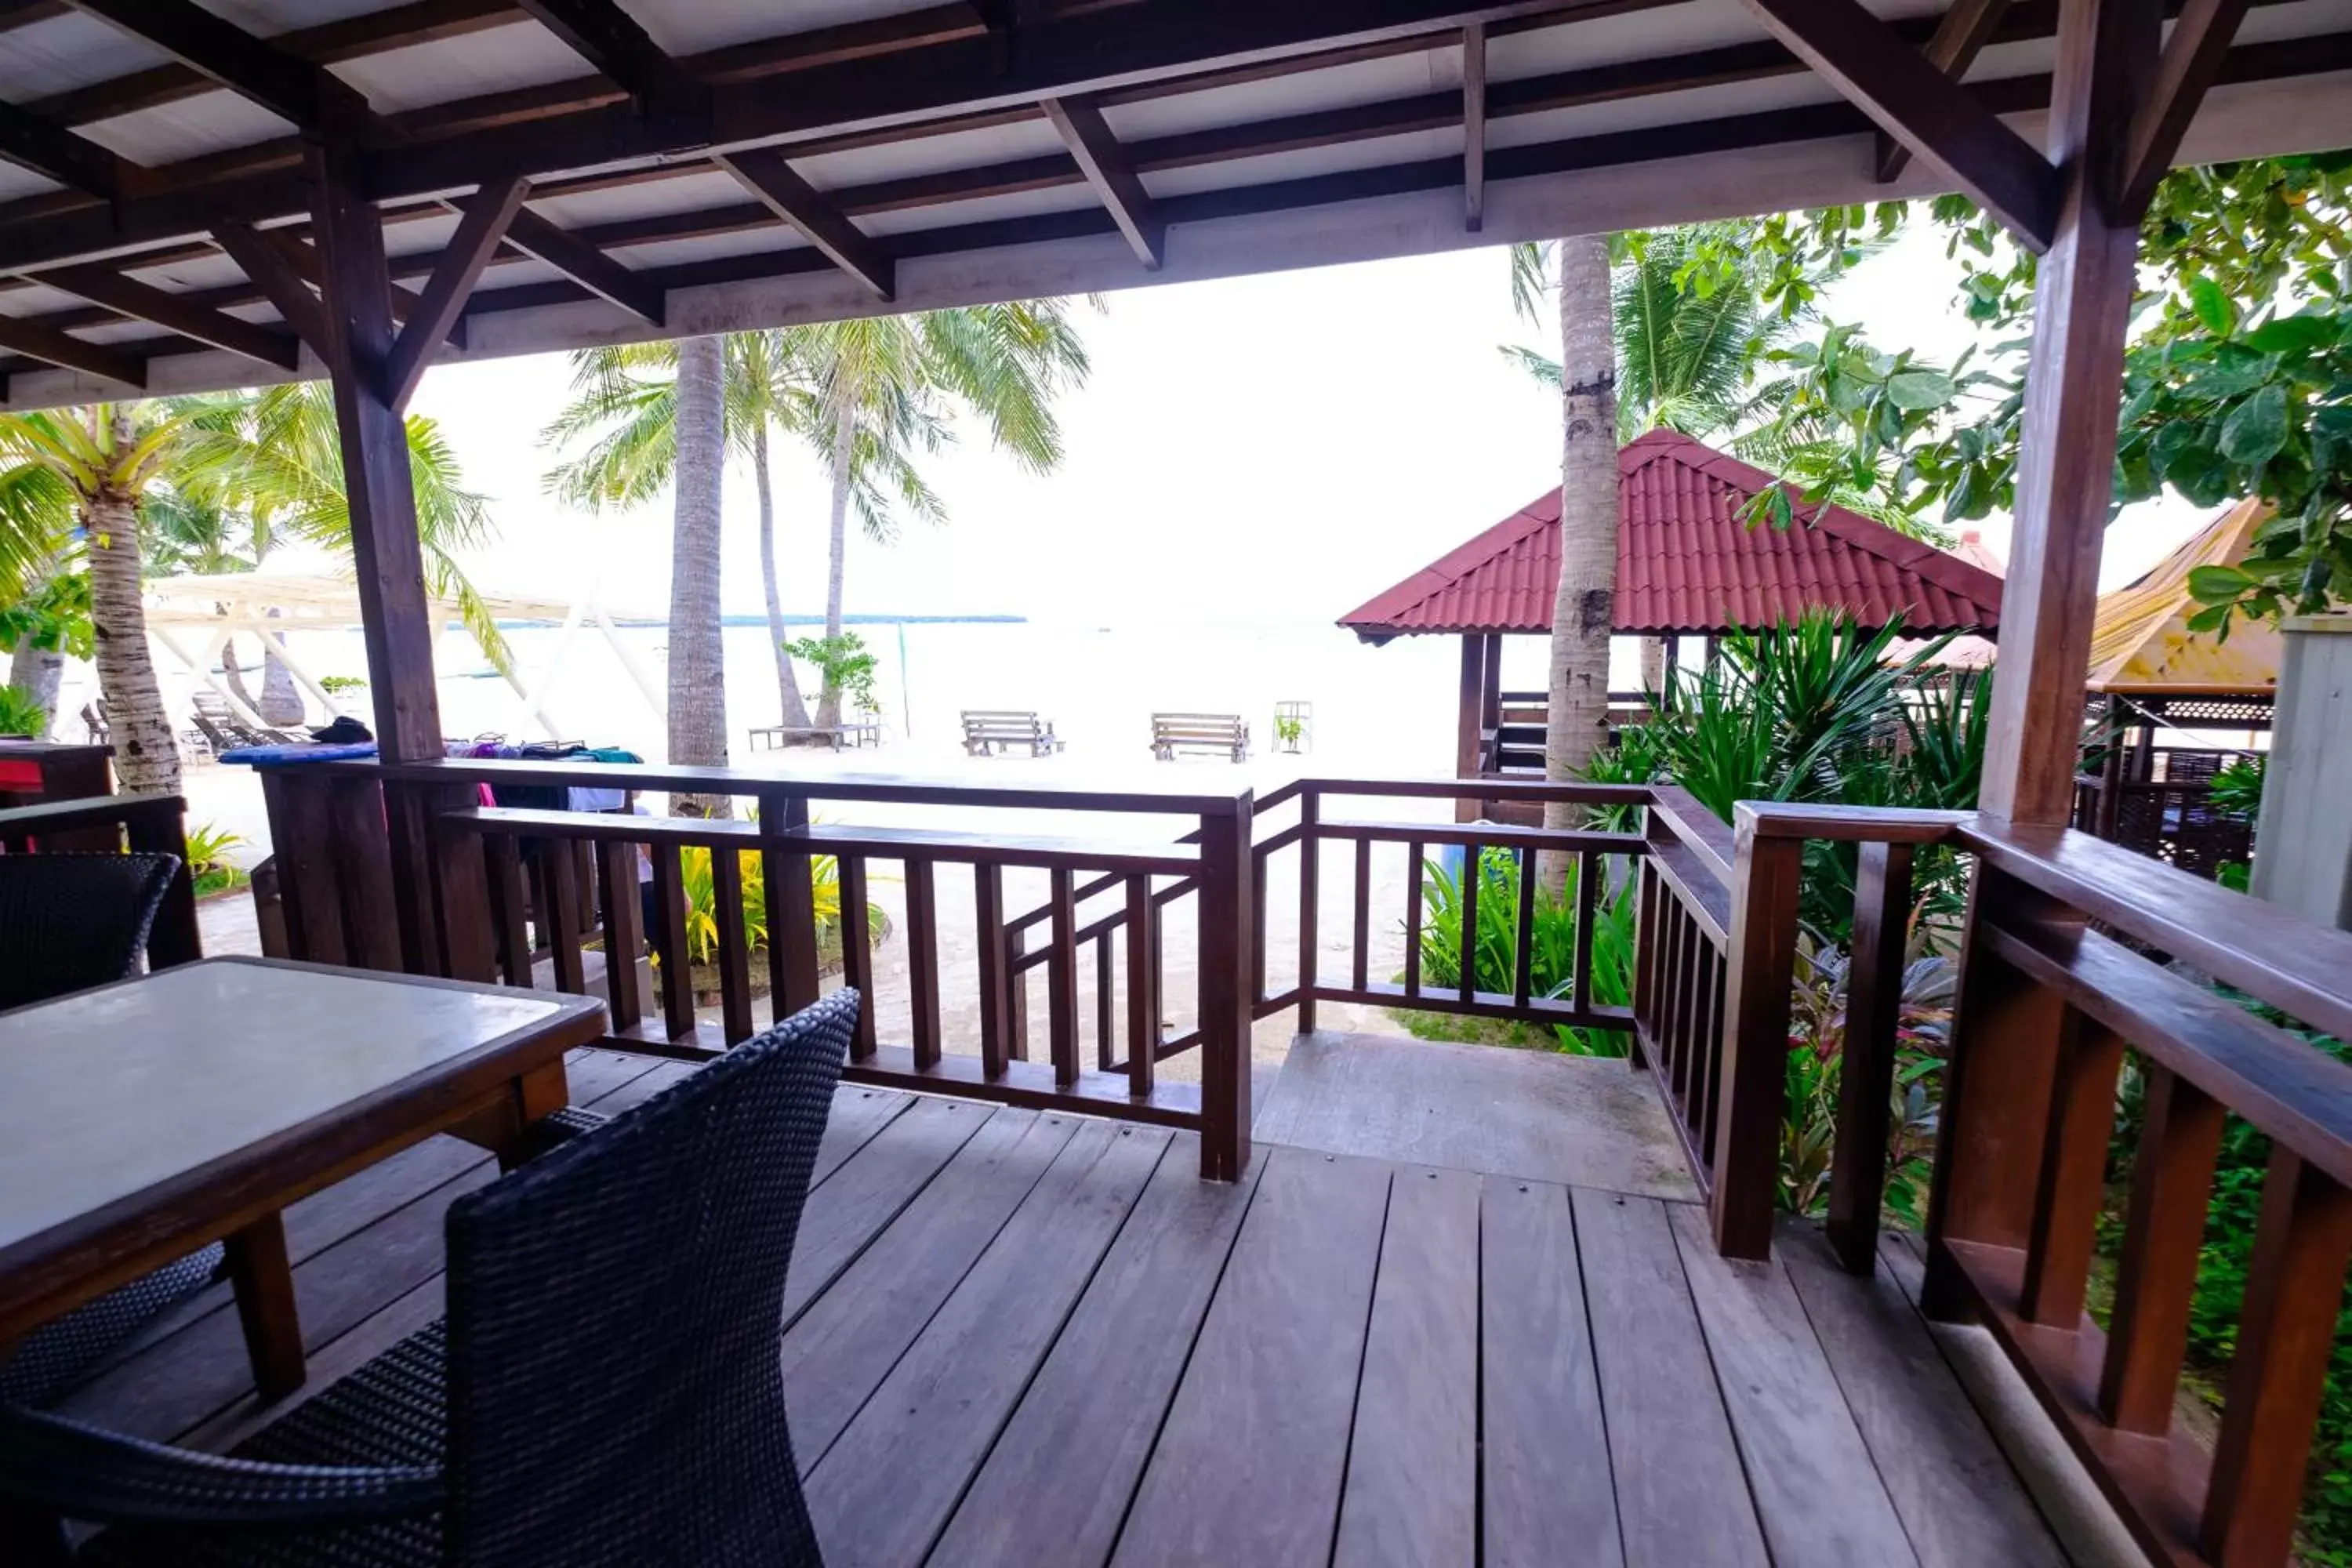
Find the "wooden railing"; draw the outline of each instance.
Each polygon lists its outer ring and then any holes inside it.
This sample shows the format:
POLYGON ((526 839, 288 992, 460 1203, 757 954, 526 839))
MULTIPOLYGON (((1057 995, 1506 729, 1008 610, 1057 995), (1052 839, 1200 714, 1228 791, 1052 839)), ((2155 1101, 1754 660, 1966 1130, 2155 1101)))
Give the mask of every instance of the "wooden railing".
POLYGON ((1807 839, 1858 840, 1861 855, 1828 1231, 1848 1268, 1874 1268, 1913 851, 1941 840, 1977 858, 1929 1196, 1923 1307, 1934 1317, 1983 1321, 2146 1549, 2163 1563, 2273 1564, 2287 1561, 2352 1253, 2352 1068, 2166 963, 2173 958, 2311 1029, 2352 1039, 2352 939, 2074 830, 2011 827, 1972 816, 1744 805, 1738 810, 1715 1189, 1718 1244, 1734 1255, 1759 1256, 1769 1244, 1797 921, 1796 879, 1807 839), (2216 1443, 2209 1449, 2175 1421, 2223 1124, 2234 1115, 2272 1142, 2216 1443), (2119 1136, 2118 1084, 2128 1058, 2144 1089, 2116 1257, 2097 1259, 2110 1147, 2119 1136), (2093 1279, 2111 1272, 2105 1326, 2087 1310, 2093 1279))
POLYGON ((909 1021, 903 1039, 866 1008, 846 1074, 851 1079, 1198 1130, 1205 1175, 1232 1178, 1249 1157, 1250 794, 977 785, 829 774, 793 778, 730 770, 449 760, 409 764, 310 763, 264 770, 293 956, 603 994, 614 1044, 694 1058, 749 1038, 756 1026, 740 855, 761 857, 769 990, 777 1015, 815 1000, 822 986, 811 868, 818 856, 835 860, 842 981, 874 996, 866 896, 884 875, 903 883, 909 1021), (900 807, 1045 809, 1112 825, 1127 837, 1090 838, 937 827, 833 826, 815 819, 821 803, 855 801, 900 807), (482 807, 481 783, 724 795, 757 808, 755 820, 482 807), (978 955, 975 995, 951 1000, 942 993, 939 867, 971 867, 978 955), (719 1023, 699 1020, 687 963, 666 962, 689 948, 684 851, 709 851, 719 1023), (1166 1037, 1162 911, 1180 898, 1194 903, 1199 952, 1190 1027, 1166 1037), (1084 1062, 1078 953, 1090 945, 1095 957, 1094 1066, 1084 1062), (1006 874, 1042 873, 1045 901, 1025 914, 1007 912, 1006 874), (950 1005, 979 1022, 978 1054, 945 1050, 943 1023, 950 1005), (1031 1060, 1032 980, 1043 971, 1045 1060, 1031 1060), (1171 1055, 1199 1051, 1199 1082, 1170 1081, 1155 1069, 1171 1055), (1183 834, 1139 837, 1137 816, 1188 823, 1183 834), (650 862, 652 931, 639 905, 640 855, 650 862), (662 956, 649 997, 635 955, 646 948, 662 956), (1111 1005, 1120 971, 1125 1006, 1111 1005))
POLYGON ((193 961, 202 955, 184 829, 184 801, 176 795, 116 795, 66 800, 0 810, 0 853, 15 854, 51 850, 171 854, 180 862, 150 931, 146 955, 151 969, 193 961))

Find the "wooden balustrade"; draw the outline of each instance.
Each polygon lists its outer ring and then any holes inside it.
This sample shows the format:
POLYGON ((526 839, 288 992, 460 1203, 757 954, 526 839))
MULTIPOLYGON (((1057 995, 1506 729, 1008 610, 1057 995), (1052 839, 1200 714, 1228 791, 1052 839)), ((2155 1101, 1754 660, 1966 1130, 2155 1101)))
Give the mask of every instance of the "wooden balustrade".
POLYGON ((754 979, 764 978, 774 1015, 805 1005, 824 988, 813 895, 817 858, 832 857, 839 902, 840 981, 874 996, 867 893, 878 879, 903 887, 908 1015, 905 1035, 865 1008, 845 1075, 852 1079, 1199 1130, 1205 1174, 1230 1178, 1247 1164, 1250 971, 1249 795, 946 784, 827 774, 803 779, 719 770, 455 761, 413 764, 320 763, 264 770, 275 845, 288 870, 291 956, 554 988, 605 999, 614 1046, 698 1058, 748 1039, 759 1026, 754 979), (1055 807, 1103 818, 1190 817, 1192 828, 1174 842, 822 823, 812 809, 826 800, 971 807, 1055 807), (477 804, 477 783, 683 791, 756 799, 756 821, 489 807, 477 804), (1197 1025, 1171 1038, 1161 1026, 1164 908, 1185 897, 1200 903, 1197 1025), (978 951, 976 996, 949 996, 940 963, 941 867, 971 868, 978 951), (420 810, 433 864, 419 900, 428 918, 410 931, 390 893, 389 814, 420 810), (761 978, 744 903, 744 855, 757 855, 767 973, 761 978), (704 1022, 688 964, 666 960, 707 946, 719 1021, 704 1022), (1028 981, 1045 971, 1045 1061, 1030 1060, 1028 981), (1037 910, 1007 912, 1007 872, 1039 878, 1047 891, 1037 910), (1158 1064, 1188 1050, 1201 1053, 1201 1083, 1168 1081, 1158 1064), (950 1020, 977 1019, 978 1054, 948 1049, 950 1020), (707 865, 708 897, 689 898, 690 875, 707 865), (1096 994, 1086 1007, 1081 975, 1090 973, 1096 994))

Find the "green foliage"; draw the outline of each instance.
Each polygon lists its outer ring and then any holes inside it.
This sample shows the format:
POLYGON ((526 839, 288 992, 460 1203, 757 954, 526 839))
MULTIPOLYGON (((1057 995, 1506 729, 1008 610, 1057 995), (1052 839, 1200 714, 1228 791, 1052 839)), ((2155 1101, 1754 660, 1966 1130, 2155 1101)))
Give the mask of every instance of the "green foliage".
POLYGON ((50 716, 47 710, 28 693, 11 686, 0 685, 0 737, 20 737, 45 738, 48 731, 50 716))
POLYGON ((837 636, 795 639, 783 644, 785 653, 816 667, 826 689, 838 690, 849 698, 855 709, 874 714, 880 711, 877 683, 879 660, 856 632, 845 632, 837 636))
POLYGON ((186 837, 188 867, 196 896, 202 897, 246 883, 247 875, 227 858, 228 851, 249 843, 245 837, 207 823, 189 831, 186 837))
POLYGON ((318 684, 320 689, 331 696, 340 696, 345 693, 365 690, 369 684, 366 679, 361 677, 341 675, 330 675, 319 678, 318 684))
MULTIPOLYGON (((1514 992, 1520 861, 1513 851, 1490 847, 1483 851, 1478 865, 1476 926, 1469 942, 1476 990, 1508 995, 1514 992)), ((1432 990, 1449 990, 1460 985, 1465 931, 1463 881, 1434 859, 1423 868, 1423 913, 1420 942, 1422 984, 1432 990)), ((1564 896, 1538 884, 1535 896, 1529 953, 1531 995, 1554 1000, 1573 995, 1577 870, 1572 865, 1564 896)), ((1602 1005, 1624 1006, 1630 1000, 1636 918, 1631 879, 1612 889, 1604 888, 1596 894, 1591 1001, 1602 1005)), ((1561 1026, 1556 1029, 1560 1049, 1577 1055, 1623 1057, 1626 1037, 1616 1031, 1561 1026)))
POLYGON ((89 579, 84 573, 51 574, 24 596, 0 607, 0 651, 12 654, 23 646, 47 652, 60 652, 76 658, 89 659, 95 652, 94 626, 91 620, 89 579))
POLYGON ((2214 810, 2235 822, 2251 825, 2258 818, 2266 773, 2266 757, 2258 753, 2240 758, 2214 773, 2209 787, 2208 802, 2214 810))
MULTIPOLYGON (((711 849, 689 845, 680 850, 682 879, 688 906, 687 943, 690 963, 706 966, 716 961, 719 942, 711 849)), ((754 953, 767 947, 769 931, 763 855, 757 851, 738 851, 741 889, 741 917, 747 950, 754 953)), ((811 857, 812 902, 815 926, 821 942, 839 927, 841 915, 838 860, 834 856, 811 857)), ((882 910, 868 903, 868 931, 878 937, 886 923, 882 910)))
MULTIPOLYGON (((1795 973, 1780 1172, 1780 1205, 1791 1212, 1817 1215, 1826 1210, 1843 1057, 1849 968, 1845 953, 1801 935, 1795 973)), ((1920 954, 1906 965, 1897 1026, 1884 1209, 1896 1223, 1915 1228, 1923 1224, 1931 1173, 1940 1082, 1956 981, 1956 966, 1942 955, 1920 954)))

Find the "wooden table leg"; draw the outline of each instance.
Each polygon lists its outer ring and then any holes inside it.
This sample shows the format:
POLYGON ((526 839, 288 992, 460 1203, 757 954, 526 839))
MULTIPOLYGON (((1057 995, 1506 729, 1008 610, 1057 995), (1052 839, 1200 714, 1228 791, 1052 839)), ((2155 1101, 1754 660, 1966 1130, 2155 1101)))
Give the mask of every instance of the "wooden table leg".
POLYGON ((300 1387, 307 1378, 306 1362, 282 1218, 274 1213, 225 1238, 226 1263, 258 1393, 266 1402, 280 1398, 300 1387))

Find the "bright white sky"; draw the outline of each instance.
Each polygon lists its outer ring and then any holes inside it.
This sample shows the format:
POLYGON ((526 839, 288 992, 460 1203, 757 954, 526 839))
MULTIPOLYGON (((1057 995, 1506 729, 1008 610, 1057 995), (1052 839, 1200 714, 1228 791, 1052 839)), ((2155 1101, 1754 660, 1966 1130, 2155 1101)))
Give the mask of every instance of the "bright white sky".
MULTIPOLYGON (((950 512, 944 527, 908 526, 895 547, 854 539, 847 572, 852 613, 1006 614, 1084 622, 1330 620, 1557 483, 1557 401, 1496 353, 1498 343, 1549 339, 1514 317, 1503 250, 1484 251, 1122 292, 1078 316, 1094 374, 1061 407, 1068 459, 1054 476, 1034 478, 992 450, 978 426, 926 469, 950 512)), ((415 407, 443 423, 471 483, 492 498, 501 539, 467 564, 481 587, 562 597, 596 591, 615 612, 666 612, 670 510, 667 500, 612 521, 588 519, 554 504, 540 489, 550 456, 536 437, 566 395, 569 367, 560 355, 436 369, 425 377, 415 407)), ((1832 319, 1859 321, 1874 344, 1948 361, 1969 341, 1970 328, 1952 306, 1954 270, 1933 238, 1920 234, 1866 263, 1827 302, 1832 319)), ((785 607, 812 614, 822 607, 826 488, 812 456, 786 446, 776 468, 785 607)), ((2105 584, 2134 577, 2193 531, 2201 515, 2176 500, 2128 514, 2110 533, 2105 584)), ((756 510, 749 474, 730 469, 726 495, 726 608, 760 611, 756 510)), ((2006 521, 1996 519, 1984 532, 2005 554, 2006 521)))

